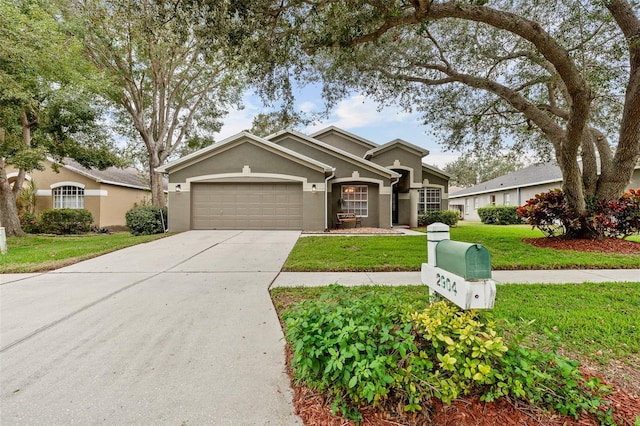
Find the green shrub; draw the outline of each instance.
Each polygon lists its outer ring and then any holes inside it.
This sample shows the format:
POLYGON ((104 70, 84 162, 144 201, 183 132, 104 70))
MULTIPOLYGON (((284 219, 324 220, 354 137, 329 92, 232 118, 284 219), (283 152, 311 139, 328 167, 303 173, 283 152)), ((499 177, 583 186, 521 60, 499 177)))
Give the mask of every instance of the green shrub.
POLYGON ((376 405, 388 395, 395 381, 394 374, 401 359, 417 349, 413 343, 410 322, 398 327, 401 322, 402 307, 398 299, 373 295, 355 299, 342 297, 344 290, 332 285, 321 300, 303 302, 285 314, 287 338, 293 350, 292 367, 295 379, 318 391, 328 391, 334 396, 333 409, 341 412, 343 416, 357 420, 361 417, 356 407, 367 404, 376 405))
POLYGON ((92 214, 87 209, 52 209, 42 211, 40 215, 40 231, 44 233, 57 234, 78 234, 90 231, 93 220, 92 214))
POLYGON ((388 399, 406 412, 419 412, 432 396, 448 404, 461 395, 479 396, 482 401, 492 401, 501 397, 524 400, 534 405, 577 417, 583 411, 596 412, 602 403, 601 398, 608 390, 595 379, 586 380, 577 368, 577 363, 551 352, 537 351, 519 335, 512 336, 513 346, 503 339, 489 313, 474 310, 464 311, 445 301, 434 303, 419 312, 412 306, 396 297, 371 294, 354 299, 343 287, 331 286, 318 300, 306 301, 294 306, 283 314, 286 325, 286 338, 293 351, 291 365, 295 380, 333 397, 333 411, 355 420, 362 418, 358 408, 367 405, 378 405, 388 399))
POLYGON ((19 215, 20 224, 23 231, 30 234, 35 234, 40 232, 40 225, 39 220, 37 216, 27 211, 21 211, 19 215))
POLYGON ((419 216, 418 221, 418 226, 425 226, 429 225, 433 223, 440 222, 450 226, 455 226, 460 218, 460 214, 458 210, 448 210, 444 211, 428 211, 419 216))
POLYGON ((148 235, 161 233, 165 232, 167 220, 167 211, 168 210, 153 206, 143 206, 139 207, 135 206, 131 210, 127 211, 125 215, 127 225, 133 235, 148 235))
POLYGON ((486 206, 478 209, 478 214, 482 222, 486 224, 505 225, 522 224, 522 220, 519 215, 517 206, 486 206))

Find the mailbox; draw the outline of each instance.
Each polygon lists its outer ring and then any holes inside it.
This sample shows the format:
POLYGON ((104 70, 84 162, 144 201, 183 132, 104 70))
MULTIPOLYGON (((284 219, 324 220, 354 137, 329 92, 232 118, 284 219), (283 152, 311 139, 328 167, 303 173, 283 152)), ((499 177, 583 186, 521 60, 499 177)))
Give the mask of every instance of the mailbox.
POLYGON ((489 309, 493 308, 496 292, 495 282, 491 278, 491 271, 490 256, 488 251, 483 245, 454 241, 450 241, 449 227, 441 222, 427 226, 428 263, 423 263, 421 271, 421 281, 430 288, 431 293, 437 293, 464 309, 489 309))
POLYGON ((470 281, 491 279, 491 271, 490 254, 486 247, 481 245, 449 240, 442 240, 437 243, 436 250, 436 266, 470 281))

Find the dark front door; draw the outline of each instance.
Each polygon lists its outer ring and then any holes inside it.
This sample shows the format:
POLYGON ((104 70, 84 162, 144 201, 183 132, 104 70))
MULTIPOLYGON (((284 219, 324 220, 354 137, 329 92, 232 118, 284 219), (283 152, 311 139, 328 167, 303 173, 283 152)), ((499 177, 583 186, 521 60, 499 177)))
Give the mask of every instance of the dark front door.
POLYGON ((397 225, 399 221, 398 217, 398 201, 399 197, 398 196, 398 192, 396 188, 394 188, 392 196, 392 223, 397 225))

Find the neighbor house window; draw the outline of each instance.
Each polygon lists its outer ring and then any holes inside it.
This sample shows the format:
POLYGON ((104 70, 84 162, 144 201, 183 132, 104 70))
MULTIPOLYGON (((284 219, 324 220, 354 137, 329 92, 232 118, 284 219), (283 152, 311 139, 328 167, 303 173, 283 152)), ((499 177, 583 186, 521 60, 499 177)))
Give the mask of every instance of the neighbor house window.
POLYGON ((490 195, 490 205, 495 206, 496 204, 496 196, 494 195, 490 195))
POLYGON ((341 191, 341 197, 343 201, 342 208, 345 212, 355 213, 358 217, 368 217, 368 187, 365 185, 343 185, 341 191))
POLYGON ((61 209, 65 208, 70 209, 84 209, 84 188, 76 186, 65 185, 53 189, 52 192, 54 205, 54 209, 61 209))
POLYGON ((509 206, 511 205, 510 198, 510 193, 505 193, 504 196, 503 203, 505 206, 509 206))
POLYGON ((441 210, 441 188, 422 188, 419 190, 418 211, 419 215, 427 211, 437 211, 441 210))
POLYGON ((465 202, 465 215, 469 215, 469 211, 471 210, 471 201, 470 199, 466 199, 465 202))
POLYGON ((479 201, 478 197, 474 197, 473 201, 474 203, 474 208, 476 211, 479 207, 479 201))

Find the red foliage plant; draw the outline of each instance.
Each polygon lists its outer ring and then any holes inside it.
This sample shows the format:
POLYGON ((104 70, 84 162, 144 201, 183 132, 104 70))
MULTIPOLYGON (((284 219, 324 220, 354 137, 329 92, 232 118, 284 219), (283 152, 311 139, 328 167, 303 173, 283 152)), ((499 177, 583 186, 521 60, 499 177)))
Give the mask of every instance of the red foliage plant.
POLYGON ((568 207, 565 196, 562 190, 557 188, 550 191, 538 194, 518 209, 519 215, 526 220, 528 224, 539 229, 549 237, 560 236, 571 237, 577 235, 586 235, 583 228, 587 228, 596 237, 625 238, 636 233, 640 232, 640 189, 631 189, 625 193, 616 201, 594 203, 587 216, 581 216, 572 211, 568 207))

